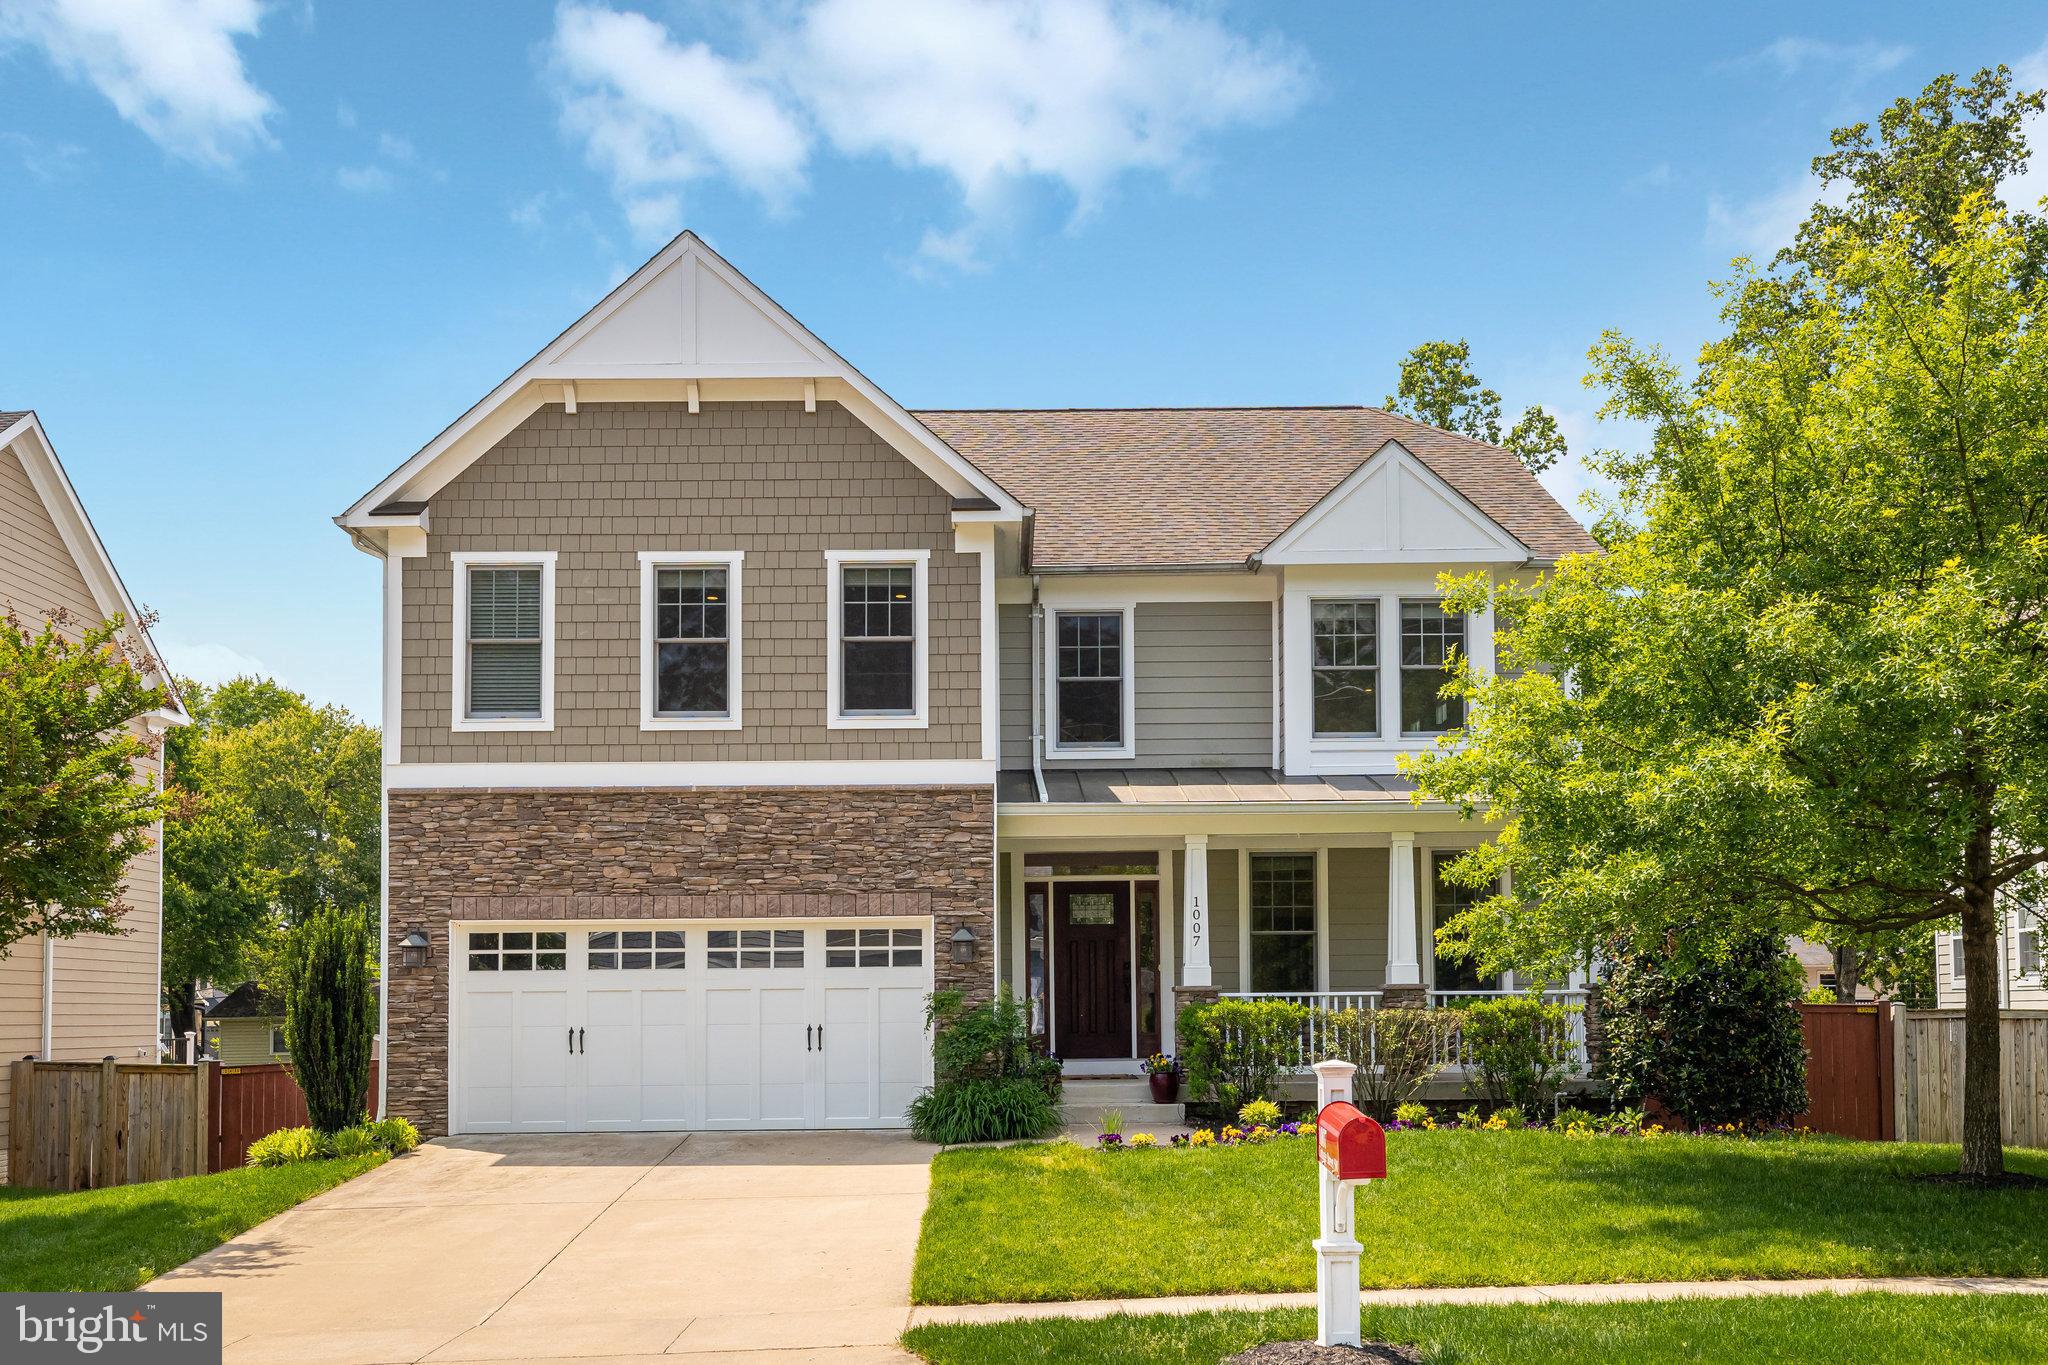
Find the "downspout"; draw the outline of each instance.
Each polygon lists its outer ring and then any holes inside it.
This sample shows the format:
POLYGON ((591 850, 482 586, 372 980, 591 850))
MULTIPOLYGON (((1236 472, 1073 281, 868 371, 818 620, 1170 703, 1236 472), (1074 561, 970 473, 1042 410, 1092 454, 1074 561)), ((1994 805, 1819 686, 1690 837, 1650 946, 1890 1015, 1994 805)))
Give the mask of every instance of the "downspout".
POLYGON ((40 1059, 45 1061, 52 1060, 53 1044, 55 940, 46 930, 43 936, 41 1039, 40 1059))
POLYGON ((1032 770, 1037 799, 1042 804, 1050 801, 1042 769, 1045 742, 1043 692, 1043 607, 1040 597, 1040 576, 1034 573, 1031 578, 1031 601, 1030 616, 1031 638, 1030 666, 1031 746, 1032 770))

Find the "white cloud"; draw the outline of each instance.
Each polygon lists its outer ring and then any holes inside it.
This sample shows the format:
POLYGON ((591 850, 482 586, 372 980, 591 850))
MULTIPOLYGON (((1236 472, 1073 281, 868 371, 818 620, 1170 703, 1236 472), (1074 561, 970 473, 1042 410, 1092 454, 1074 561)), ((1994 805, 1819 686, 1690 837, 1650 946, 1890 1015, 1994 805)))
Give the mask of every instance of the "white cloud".
MULTIPOLYGON (((2048 120, 2035 116, 2027 120, 2027 138, 2033 153, 2028 168, 2001 185, 2001 192, 2010 208, 2039 212, 2041 199, 2048 196, 2048 120)), ((2015 86, 2022 90, 2048 89, 2048 41, 2042 46, 2013 64, 2015 86)))
POLYGON ((1823 72, 1838 73, 1855 82, 1890 72, 1911 57, 1913 48, 1900 44, 1885 44, 1868 39, 1852 43, 1840 43, 1788 35, 1726 65, 1734 67, 1770 70, 1786 80, 1823 72))
POLYGON ((1096 210, 1122 176, 1149 171, 1182 183, 1200 169, 1202 144, 1216 133, 1283 120, 1305 99, 1312 77, 1308 58, 1284 42, 1243 37, 1209 14, 1172 8, 1159 0, 802 0, 743 57, 723 56, 701 42, 685 44, 645 15, 572 2, 560 7, 553 49, 565 123, 614 182, 629 211, 648 224, 671 222, 643 201, 659 193, 663 211, 689 183, 715 174, 730 177, 779 208, 800 188, 819 144, 848 157, 879 156, 905 167, 940 173, 956 187, 968 221, 924 236, 925 259, 958 267, 977 261, 979 240, 1027 182, 1053 183, 1071 197, 1078 218, 1096 210))
POLYGON ((82 169, 88 160, 85 149, 75 144, 63 142, 48 142, 14 131, 0 129, 0 145, 19 161, 23 169, 38 180, 52 182, 68 179, 82 169))
POLYGON ((358 116, 356 110, 348 101, 344 100, 337 103, 336 114, 337 125, 344 130, 351 130, 358 126, 358 116))
POLYGON ((268 125, 277 108, 269 96, 249 80, 236 39, 256 35, 262 12, 258 0, 10 0, 0 8, 0 44, 23 43, 40 48, 67 77, 89 81, 124 117, 170 153, 204 165, 226 168, 251 148, 272 144, 268 125))
POLYGON ((177 677, 190 678, 208 686, 218 685, 239 677, 276 677, 275 671, 259 659, 220 643, 189 640, 165 635, 159 630, 156 641, 165 664, 177 677))
POLYGON ((406 137, 388 132, 379 134, 377 146, 379 154, 389 160, 402 164, 413 164, 417 159, 417 152, 412 142, 406 137))
POLYGON ((340 168, 336 173, 337 184, 348 192, 365 195, 386 193, 395 186, 395 178, 386 167, 373 163, 359 166, 340 168))
POLYGON ((1846 202, 1846 189, 1839 181, 1824 194, 1818 182, 1808 173, 1797 177, 1772 190, 1750 199, 1731 199, 1718 194, 1709 196, 1707 234, 1710 244, 1737 251, 1762 262, 1792 243, 1797 230, 1817 201, 1846 202))

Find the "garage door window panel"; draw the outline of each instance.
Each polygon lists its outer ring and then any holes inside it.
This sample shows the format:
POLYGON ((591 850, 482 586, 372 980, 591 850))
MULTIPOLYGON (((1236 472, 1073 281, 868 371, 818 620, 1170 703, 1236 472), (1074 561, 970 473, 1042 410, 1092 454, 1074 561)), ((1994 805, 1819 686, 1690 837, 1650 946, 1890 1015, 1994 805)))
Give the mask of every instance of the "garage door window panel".
POLYGON ((562 931, 490 931, 468 933, 467 946, 468 970, 508 972, 563 971, 567 966, 567 933, 562 931))
POLYGON ((591 969, 600 971, 679 970, 687 966, 685 932, 680 930, 616 930, 590 932, 586 949, 587 963, 591 969))
POLYGON ((712 930, 707 933, 706 966, 716 970, 739 969, 801 969, 805 964, 804 931, 800 929, 783 930, 747 929, 743 930, 712 930))
POLYGON ((864 967, 920 967, 923 963, 923 930, 916 928, 865 928, 861 929, 827 929, 826 934, 826 965, 828 969, 864 967))

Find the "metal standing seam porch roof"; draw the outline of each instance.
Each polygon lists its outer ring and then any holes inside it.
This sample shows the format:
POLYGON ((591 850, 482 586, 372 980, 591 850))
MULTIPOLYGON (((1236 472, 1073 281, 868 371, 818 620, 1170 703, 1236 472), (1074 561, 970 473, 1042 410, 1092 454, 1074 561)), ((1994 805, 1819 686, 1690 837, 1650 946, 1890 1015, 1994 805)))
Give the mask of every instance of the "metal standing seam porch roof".
MULTIPOLYGON (((1288 775, 1278 770, 1262 768, 1174 769, 1100 768, 1096 769, 1047 769, 1044 773, 1048 803, 1098 805, 1108 807, 1153 807, 1209 803, 1284 804, 1297 803, 1408 804, 1415 787, 1404 777, 1393 775, 1288 775)), ((1031 769, 1004 769, 997 774, 997 800, 1000 805, 1040 805, 1031 769)))

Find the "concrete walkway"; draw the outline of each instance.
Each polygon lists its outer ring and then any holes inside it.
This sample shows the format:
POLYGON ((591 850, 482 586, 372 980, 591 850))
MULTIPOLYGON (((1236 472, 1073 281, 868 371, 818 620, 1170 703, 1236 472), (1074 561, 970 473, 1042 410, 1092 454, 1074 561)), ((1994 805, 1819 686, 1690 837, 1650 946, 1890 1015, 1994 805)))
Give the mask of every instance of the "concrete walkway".
MULTIPOLYGON (((2048 1278, 1901 1277, 1780 1280, 1744 1280, 1490 1287, 1368 1289, 1360 1295, 1366 1307, 1638 1302, 1689 1298, 1716 1299, 1805 1296, 1873 1292, 1926 1295, 1997 1294, 2048 1295, 2048 1278)), ((1316 1297, 1310 1291, 1137 1299, 929 1306, 912 1310, 910 1324, 945 1323, 977 1324, 1055 1318, 1098 1319, 1117 1315, 1182 1314, 1217 1311, 1253 1311, 1315 1307, 1316 1297)))
POLYGON ((453 1361, 533 1362, 601 1356, 610 1365, 652 1361, 863 1364, 911 1360, 895 1344, 909 1319, 909 1277, 928 1188, 930 1148, 895 1133, 699 1133, 531 1136, 436 1141, 270 1220, 144 1288, 222 1291, 227 1363, 332 1362, 365 1365, 453 1361))

